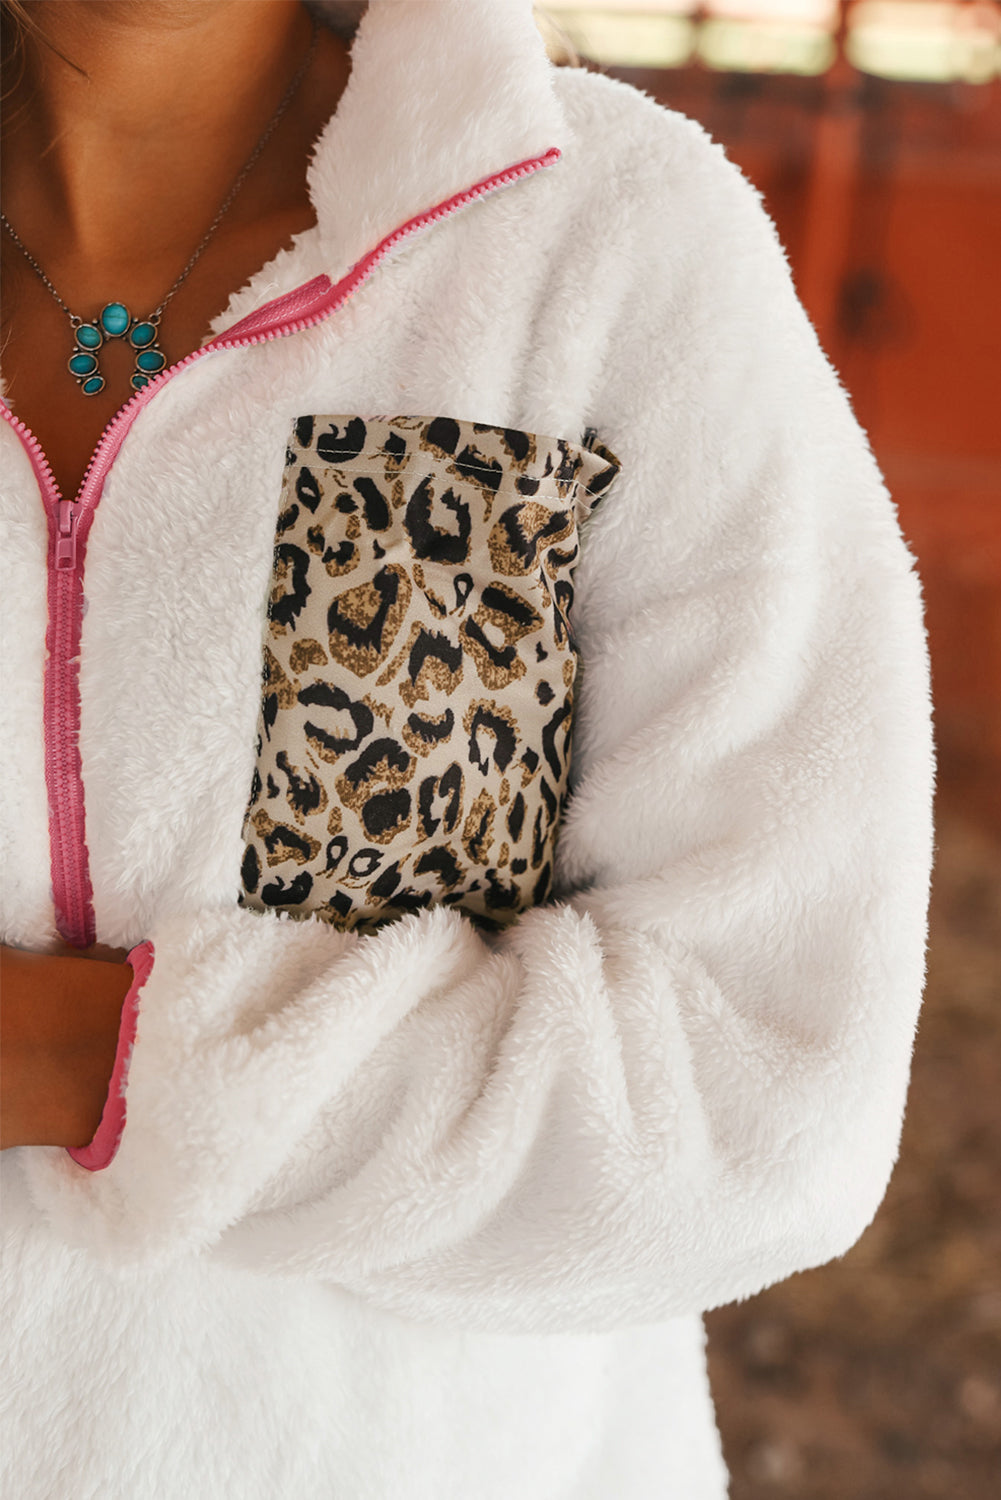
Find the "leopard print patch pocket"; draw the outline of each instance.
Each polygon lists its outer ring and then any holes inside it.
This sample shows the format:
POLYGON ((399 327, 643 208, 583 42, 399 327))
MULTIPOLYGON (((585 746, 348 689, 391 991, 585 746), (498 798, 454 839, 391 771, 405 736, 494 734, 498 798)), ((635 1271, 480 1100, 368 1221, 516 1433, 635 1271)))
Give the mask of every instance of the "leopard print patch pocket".
POLYGON ((487 928, 502 926, 549 895, 555 837, 567 789, 576 655, 570 620, 579 527, 615 477, 620 464, 588 430, 582 444, 448 418, 306 415, 297 419, 290 437, 279 515, 266 634, 257 764, 244 831, 242 904, 364 929, 432 904, 458 905, 487 928))

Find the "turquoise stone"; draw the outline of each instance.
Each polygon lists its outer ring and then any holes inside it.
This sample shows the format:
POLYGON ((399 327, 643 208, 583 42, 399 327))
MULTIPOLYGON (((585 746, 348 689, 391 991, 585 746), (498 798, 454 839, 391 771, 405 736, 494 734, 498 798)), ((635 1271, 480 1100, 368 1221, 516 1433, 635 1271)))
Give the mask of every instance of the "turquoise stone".
POLYGON ((83 382, 82 389, 85 395, 93 395, 99 393, 104 387, 105 383, 103 379, 100 375, 95 375, 83 382))
POLYGON ((111 337, 119 337, 125 334, 131 321, 131 316, 124 304, 113 302, 106 305, 100 313, 100 324, 106 334, 111 337))
POLYGON ((103 336, 99 327, 94 324, 82 324, 76 330, 75 336, 76 342, 81 348, 92 350, 100 347, 103 341, 103 336))
POLYGON ((137 357, 136 364, 139 370, 147 372, 156 372, 163 369, 166 363, 164 355, 158 350, 153 349, 140 352, 137 357))
POLYGON ((149 377, 138 373, 134 373, 131 378, 131 383, 134 389, 138 391, 142 389, 149 384, 149 377))
POLYGON ((97 359, 90 353, 80 353, 71 357, 69 361, 69 369, 74 375, 79 377, 91 375, 97 370, 97 359))
POLYGON ((136 348, 142 348, 153 343, 156 337, 156 326, 150 322, 140 322, 133 327, 129 334, 129 342, 136 348))

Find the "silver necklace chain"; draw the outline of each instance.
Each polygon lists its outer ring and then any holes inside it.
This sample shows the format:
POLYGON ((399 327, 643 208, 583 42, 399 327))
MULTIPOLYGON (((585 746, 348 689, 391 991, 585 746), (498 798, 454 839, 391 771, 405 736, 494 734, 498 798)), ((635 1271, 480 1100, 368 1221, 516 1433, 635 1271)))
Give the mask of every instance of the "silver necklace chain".
MULTIPOLYGON (((265 131, 259 139, 251 155, 242 167, 211 224, 187 263, 157 307, 145 321, 157 324, 165 308, 187 277, 202 254, 290 105, 313 61, 319 34, 319 23, 313 15, 311 41, 307 54, 285 92, 265 131)), ((27 249, 4 214, 0 211, 0 221, 40 279, 67 316, 74 330, 85 321, 70 310, 37 261, 27 249)))

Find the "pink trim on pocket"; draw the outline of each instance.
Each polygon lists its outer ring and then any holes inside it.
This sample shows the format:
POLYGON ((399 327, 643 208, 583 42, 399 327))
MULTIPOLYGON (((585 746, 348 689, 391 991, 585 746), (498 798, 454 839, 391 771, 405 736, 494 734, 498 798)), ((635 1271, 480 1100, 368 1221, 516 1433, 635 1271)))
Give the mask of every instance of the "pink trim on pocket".
POLYGON ((66 1148, 70 1156, 81 1166, 90 1171, 102 1170, 112 1163, 120 1144, 126 1121, 126 1086, 138 1020, 139 996, 153 968, 154 950, 151 941, 144 941, 133 948, 126 959, 133 969, 134 979, 123 1003, 117 1047, 105 1105, 98 1127, 90 1144, 80 1148, 66 1148))

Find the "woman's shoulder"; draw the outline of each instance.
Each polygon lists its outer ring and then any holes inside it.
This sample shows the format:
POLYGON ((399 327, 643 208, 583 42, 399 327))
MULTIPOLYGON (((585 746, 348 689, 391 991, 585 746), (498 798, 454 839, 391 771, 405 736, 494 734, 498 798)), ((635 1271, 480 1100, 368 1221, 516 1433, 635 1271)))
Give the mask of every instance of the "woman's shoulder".
POLYGON ((569 176, 587 197, 597 193, 609 207, 633 220, 649 223, 669 219, 675 239, 687 228, 724 230, 728 219, 742 229, 755 223, 766 231, 763 239, 774 241, 775 235, 758 191, 699 122, 667 106, 622 80, 584 68, 554 68, 552 81, 567 122, 568 138, 564 158, 569 176))
POLYGON ((690 149, 695 142, 721 153, 703 126, 693 119, 665 105, 633 85, 608 74, 582 66, 554 68, 552 75, 554 88, 570 123, 575 129, 597 128, 616 131, 616 139, 634 138, 637 145, 655 137, 662 148, 671 142, 680 153, 690 149))

